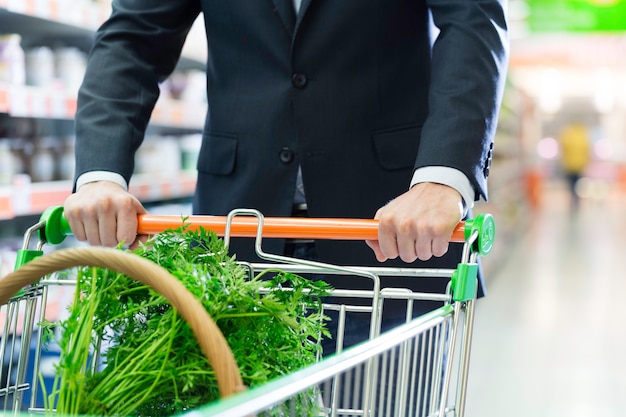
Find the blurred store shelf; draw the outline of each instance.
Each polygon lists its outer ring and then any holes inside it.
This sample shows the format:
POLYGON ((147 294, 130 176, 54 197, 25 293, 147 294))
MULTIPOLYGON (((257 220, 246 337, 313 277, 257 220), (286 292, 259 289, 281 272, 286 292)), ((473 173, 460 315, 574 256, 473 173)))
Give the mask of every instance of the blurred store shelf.
MULTIPOLYGON (((20 176, 15 179, 14 185, 0 186, 0 220, 12 219, 17 216, 25 216, 38 215, 51 206, 63 205, 66 198, 70 195, 72 188, 72 181, 59 181, 40 183, 30 183, 27 176, 20 176)), ((188 197, 192 195, 195 189, 196 179, 195 173, 182 173, 174 177, 160 178, 150 175, 135 175, 130 186, 131 193, 144 202, 159 201, 164 201, 188 197)))
MULTIPOLYGON (((89 48, 94 32, 108 17, 111 12, 111 0, 92 1, 82 0, 0 0, 0 17, 9 17, 2 20, 2 33, 21 33, 25 28, 34 41, 44 42, 53 38, 57 40, 66 39, 71 39, 74 44, 78 43, 85 49, 89 48)), ((183 48, 179 68, 189 68, 203 69, 207 58, 203 21, 200 17, 194 24, 187 37, 188 41, 183 48)))
MULTIPOLYGON (((14 117, 48 118, 55 119, 65 119, 70 120, 74 118, 77 104, 76 93, 48 88, 12 85, 0 83, 0 113, 6 113, 14 117)), ((162 125, 174 128, 199 129, 203 127, 206 108, 202 103, 195 103, 165 98, 160 98, 152 114, 151 123, 156 126, 162 125)))
POLYGON ((66 24, 89 30, 97 28, 110 13, 110 2, 92 2, 72 0, 0 0, 0 8, 4 8, 8 12, 30 16, 66 24))

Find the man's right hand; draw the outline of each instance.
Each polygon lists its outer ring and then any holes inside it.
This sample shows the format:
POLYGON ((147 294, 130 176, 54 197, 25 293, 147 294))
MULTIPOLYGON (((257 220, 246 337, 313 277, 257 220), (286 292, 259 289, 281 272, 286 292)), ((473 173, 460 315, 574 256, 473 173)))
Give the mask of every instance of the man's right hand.
POLYGON ((137 234, 137 215, 146 213, 145 209, 137 199, 118 184, 108 181, 98 181, 82 185, 78 191, 67 198, 64 205, 65 216, 75 237, 80 241, 87 241, 90 245, 99 246, 115 247, 122 242, 130 248, 136 247, 139 241, 137 234))

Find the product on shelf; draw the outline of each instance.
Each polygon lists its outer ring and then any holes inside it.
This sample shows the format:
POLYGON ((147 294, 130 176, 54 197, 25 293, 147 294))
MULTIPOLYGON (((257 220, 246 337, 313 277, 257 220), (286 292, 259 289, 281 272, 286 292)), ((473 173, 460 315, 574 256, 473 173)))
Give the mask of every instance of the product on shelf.
POLYGON ((54 51, 55 69, 56 76, 67 90, 72 91, 77 91, 83 79, 86 67, 87 54, 75 47, 64 47, 62 48, 58 48, 54 51))
POLYGON ((17 257, 17 253, 20 246, 20 242, 16 238, 11 241, 0 242, 0 277, 3 277, 13 271, 17 257))
POLYGON ((54 63, 55 59, 53 51, 49 47, 43 46, 36 47, 27 49, 25 56, 26 82, 27 85, 42 87, 50 87, 54 84, 55 74, 55 67, 54 63))
POLYGON ((58 179, 63 180, 72 180, 74 175, 75 168, 75 164, 74 145, 75 140, 74 136, 70 136, 59 140, 61 144, 59 151, 58 163, 57 168, 57 173, 58 179))
POLYGON ((25 71, 25 53, 21 46, 21 36, 17 34, 9 34, 5 35, 0 35, 0 82, 4 82, 15 85, 24 85, 26 76, 25 71))
POLYGON ((181 159, 182 171, 195 172, 198 158, 202 141, 202 134, 192 134, 190 135, 186 135, 180 138, 181 154, 181 159))
POLYGON ((47 137, 41 139, 36 142, 30 162, 30 173, 31 177, 34 182, 48 182, 56 179, 56 166, 58 159, 55 154, 56 138, 52 137, 47 137))
POLYGON ((181 169, 181 151, 177 138, 169 136, 148 136, 136 153, 135 173, 140 174, 150 174, 157 175, 161 177, 172 177, 178 175, 181 169))
POLYGON ((14 174, 16 169, 16 161, 9 142, 7 139, 0 139, 0 185, 7 185, 11 183, 14 174))

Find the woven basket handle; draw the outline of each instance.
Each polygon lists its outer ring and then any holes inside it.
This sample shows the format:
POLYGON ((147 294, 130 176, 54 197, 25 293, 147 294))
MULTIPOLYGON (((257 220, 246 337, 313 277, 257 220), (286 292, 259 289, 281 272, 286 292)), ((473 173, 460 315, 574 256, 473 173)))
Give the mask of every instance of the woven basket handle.
POLYGON ((102 267, 122 273, 152 288, 164 297, 188 323, 206 357, 214 370, 219 387, 221 398, 245 390, 239 370, 231 350, 221 332, 202 305, 181 283, 162 267, 140 256, 119 250, 97 247, 80 247, 59 250, 34 259, 0 280, 0 305, 5 303, 21 289, 51 273, 78 266, 102 267))

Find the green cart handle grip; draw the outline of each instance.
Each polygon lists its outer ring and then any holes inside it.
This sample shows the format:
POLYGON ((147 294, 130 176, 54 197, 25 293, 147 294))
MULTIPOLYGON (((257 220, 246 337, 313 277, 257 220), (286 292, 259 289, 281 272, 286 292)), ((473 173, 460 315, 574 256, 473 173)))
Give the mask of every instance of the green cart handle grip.
POLYGON ((38 232, 40 240, 53 245, 61 244, 67 236, 72 235, 72 232, 68 222, 64 215, 64 211, 63 206, 54 206, 56 207, 51 207, 45 210, 40 217, 40 222, 46 223, 44 227, 40 228, 38 232))
POLYGON ((468 240, 472 234, 477 233, 477 238, 473 246, 472 250, 483 256, 488 254, 492 250, 495 237, 496 228, 494 219, 491 214, 479 214, 475 218, 466 220, 465 225, 465 239, 468 240))

